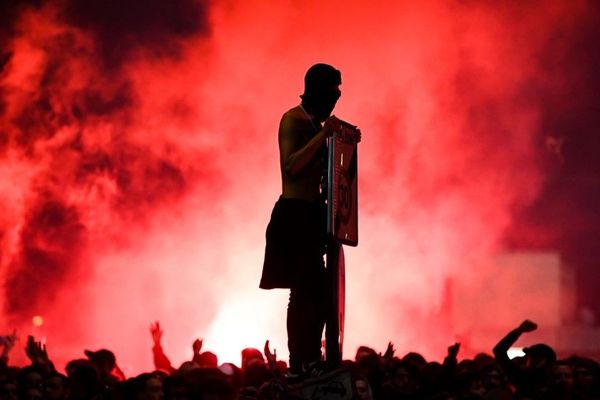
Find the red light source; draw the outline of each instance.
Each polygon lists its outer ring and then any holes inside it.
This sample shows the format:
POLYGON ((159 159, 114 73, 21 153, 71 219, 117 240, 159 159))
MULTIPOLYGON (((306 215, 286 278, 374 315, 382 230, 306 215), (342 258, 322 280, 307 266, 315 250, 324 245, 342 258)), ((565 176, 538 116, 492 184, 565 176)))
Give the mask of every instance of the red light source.
POLYGON ((44 321, 43 317, 39 315, 35 315, 32 319, 32 322, 34 326, 39 327, 43 325, 44 321))

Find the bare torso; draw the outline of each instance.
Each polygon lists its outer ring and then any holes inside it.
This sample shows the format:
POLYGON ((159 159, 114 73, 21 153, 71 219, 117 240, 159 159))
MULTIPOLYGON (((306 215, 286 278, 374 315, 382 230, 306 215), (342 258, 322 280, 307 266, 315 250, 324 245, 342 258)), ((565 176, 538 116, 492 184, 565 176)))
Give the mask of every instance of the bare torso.
POLYGON ((282 118, 279 131, 280 162, 282 181, 282 198, 296 198, 316 202, 321 198, 320 191, 321 178, 323 173, 324 163, 322 156, 323 147, 325 143, 325 137, 322 132, 320 124, 310 119, 310 118, 299 105, 286 112, 282 118))

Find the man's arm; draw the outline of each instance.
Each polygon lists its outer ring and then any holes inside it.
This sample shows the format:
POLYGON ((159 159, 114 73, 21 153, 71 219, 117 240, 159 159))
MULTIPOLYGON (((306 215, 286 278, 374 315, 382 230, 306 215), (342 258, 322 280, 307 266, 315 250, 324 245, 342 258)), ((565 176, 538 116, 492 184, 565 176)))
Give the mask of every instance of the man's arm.
POLYGON ((332 116, 326 122, 322 129, 303 146, 301 140, 298 130, 298 119, 288 113, 284 115, 280 124, 279 133, 279 143, 281 160, 285 173, 291 176, 295 175, 302 171, 314 158, 325 141, 325 139, 333 134, 336 118, 332 116))
POLYGON ((499 364, 503 366, 506 369, 510 368, 511 364, 510 360, 507 354, 507 352, 512 345, 518 340, 520 336, 524 333, 530 332, 537 329, 537 325, 533 321, 525 320, 515 329, 510 332, 503 338, 497 343, 493 350, 494 355, 499 364))
POLYGON ((153 349, 152 347, 154 365, 156 370, 161 370, 172 374, 175 370, 172 365, 169 359, 164 352, 161 344, 161 340, 163 332, 160 327, 159 321, 158 321, 151 325, 150 330, 153 341, 153 349))
POLYGON ((509 349, 520 337, 524 333, 530 332, 538 328, 534 322, 528 320, 524 320, 518 327, 510 332, 496 344, 493 350, 494 356, 508 378, 511 384, 515 386, 518 390, 529 384, 530 377, 524 376, 520 369, 509 359, 507 352, 509 349))

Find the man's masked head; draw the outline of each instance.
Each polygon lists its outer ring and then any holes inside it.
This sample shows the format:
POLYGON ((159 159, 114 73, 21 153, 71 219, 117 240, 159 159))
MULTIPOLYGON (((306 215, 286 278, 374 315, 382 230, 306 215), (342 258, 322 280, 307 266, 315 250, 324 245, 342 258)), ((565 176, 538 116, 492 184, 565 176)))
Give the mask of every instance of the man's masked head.
POLYGON ((328 64, 314 64, 307 72, 305 76, 305 85, 304 94, 301 96, 303 104, 311 114, 312 114, 321 122, 327 119, 331 114, 341 94, 339 87, 341 83, 341 72, 328 64))

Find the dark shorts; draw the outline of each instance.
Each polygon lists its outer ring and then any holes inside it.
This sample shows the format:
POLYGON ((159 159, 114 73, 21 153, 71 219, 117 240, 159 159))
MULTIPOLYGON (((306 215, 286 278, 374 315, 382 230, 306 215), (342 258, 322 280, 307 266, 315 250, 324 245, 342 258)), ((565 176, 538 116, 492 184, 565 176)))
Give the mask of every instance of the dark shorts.
POLYGON ((274 207, 266 233, 266 247, 260 288, 266 289, 281 288, 290 288, 304 285, 305 283, 323 276, 326 235, 326 209, 324 204, 311 202, 304 200, 279 198, 274 207))

